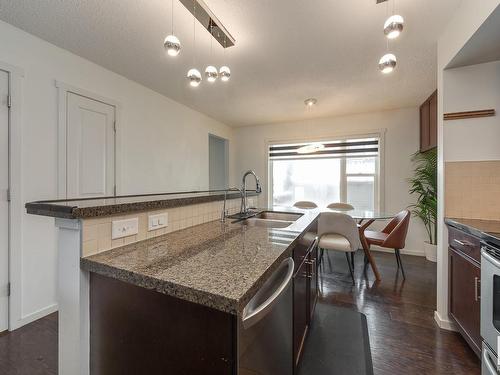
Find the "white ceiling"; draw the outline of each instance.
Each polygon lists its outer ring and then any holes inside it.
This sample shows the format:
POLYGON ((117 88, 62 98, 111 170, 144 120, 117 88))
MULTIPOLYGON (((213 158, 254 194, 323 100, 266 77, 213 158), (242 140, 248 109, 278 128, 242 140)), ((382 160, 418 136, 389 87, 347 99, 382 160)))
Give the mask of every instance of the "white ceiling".
MULTIPOLYGON (((386 4, 376 5, 373 0, 205 0, 207 4, 235 38, 236 46, 227 49, 226 60, 232 71, 232 77, 228 84, 203 82, 196 90, 189 87, 184 76, 193 63, 192 18, 187 10, 176 0, 174 6, 176 33, 183 44, 181 55, 174 59, 167 57, 162 44, 170 29, 170 0, 0 0, 0 19, 138 82, 177 101, 230 125, 237 126, 296 120, 309 116, 302 101, 309 97, 317 97, 318 103, 312 115, 318 117, 356 113, 418 105, 436 88, 437 38, 461 0, 397 0, 396 8, 406 21, 405 29, 400 38, 390 44, 390 48, 398 57, 398 68, 392 75, 384 76, 378 71, 377 62, 387 49, 382 29, 387 13, 386 4)), ((209 62, 220 66, 223 61, 222 48, 214 42, 213 58, 210 58, 210 34, 197 23, 196 63, 201 71, 209 62)))

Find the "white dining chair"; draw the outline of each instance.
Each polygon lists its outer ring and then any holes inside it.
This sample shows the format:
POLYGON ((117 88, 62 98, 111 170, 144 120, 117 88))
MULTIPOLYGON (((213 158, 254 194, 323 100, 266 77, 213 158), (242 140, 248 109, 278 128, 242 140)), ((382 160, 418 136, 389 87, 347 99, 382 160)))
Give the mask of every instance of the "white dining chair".
POLYGON ((317 204, 311 201, 297 201, 293 206, 297 208, 308 209, 318 208, 317 204))
POLYGON ((351 205, 351 204, 340 202, 335 202, 337 203, 332 203, 327 206, 327 208, 337 210, 347 211, 354 210, 354 206, 351 205))
POLYGON ((361 246, 358 227, 353 218, 346 214, 335 212, 322 212, 319 218, 318 227, 319 247, 321 250, 320 261, 322 261, 324 250, 340 251, 346 253, 346 258, 353 283, 355 283, 354 276, 354 254, 361 246))

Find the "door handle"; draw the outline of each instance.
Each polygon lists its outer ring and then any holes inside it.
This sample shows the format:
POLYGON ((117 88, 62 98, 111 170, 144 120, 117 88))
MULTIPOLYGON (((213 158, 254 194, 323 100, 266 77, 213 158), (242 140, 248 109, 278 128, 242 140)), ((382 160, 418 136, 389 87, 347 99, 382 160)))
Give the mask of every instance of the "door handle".
POLYGON ((491 375, 497 375, 498 373, 495 368, 495 366, 496 365, 492 364, 491 358, 487 350, 483 348, 483 361, 485 364, 487 369, 491 375))
POLYGON ((480 290, 480 284, 481 280, 477 277, 475 277, 474 280, 475 297, 475 301, 478 302, 480 299, 481 298, 479 290, 480 290))
POLYGON ((473 245, 468 242, 464 241, 462 241, 457 239, 453 239, 454 243, 456 243, 461 246, 468 247, 472 246, 473 245))

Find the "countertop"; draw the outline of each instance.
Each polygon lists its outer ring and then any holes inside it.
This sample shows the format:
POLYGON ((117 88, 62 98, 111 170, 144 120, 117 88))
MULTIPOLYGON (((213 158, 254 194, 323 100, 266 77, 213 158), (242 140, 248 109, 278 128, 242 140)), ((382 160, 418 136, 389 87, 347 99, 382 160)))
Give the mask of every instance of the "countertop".
MULTIPOLYGON (((135 195, 117 196, 100 198, 84 199, 66 199, 46 201, 38 201, 26 203, 27 213, 37 215, 53 217, 73 219, 101 217, 147 210, 165 209, 189 205, 224 200, 224 191, 216 191, 214 192, 188 192, 155 194, 135 195)), ((239 192, 231 192, 227 194, 227 199, 233 199, 241 197, 239 192)), ((247 196, 253 196, 257 195, 253 190, 247 190, 247 196)))
POLYGON ((500 247, 500 221, 494 220, 469 219, 463 218, 445 218, 445 223, 450 226, 454 227, 472 235, 479 238, 484 241, 500 247))
POLYGON ((236 315, 240 315, 244 307, 266 279, 281 263, 285 258, 290 256, 293 246, 299 238, 317 220, 320 210, 305 210, 291 209, 286 211, 303 213, 301 217, 286 228, 273 228, 245 225, 229 220, 225 223, 214 221, 177 231, 152 239, 138 242, 81 259, 82 269, 182 299, 236 315))

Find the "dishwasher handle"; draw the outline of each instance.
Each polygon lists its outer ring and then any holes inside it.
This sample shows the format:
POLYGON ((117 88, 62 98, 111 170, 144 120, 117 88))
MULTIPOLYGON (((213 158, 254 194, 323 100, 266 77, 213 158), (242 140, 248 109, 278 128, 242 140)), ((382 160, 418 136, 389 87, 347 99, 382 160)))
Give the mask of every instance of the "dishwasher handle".
POLYGON ((290 283, 293 275, 294 267, 294 260, 290 257, 283 261, 279 268, 287 267, 287 272, 285 277, 282 282, 278 285, 272 294, 261 304, 253 309, 252 300, 247 304, 243 311, 242 322, 244 330, 249 328, 261 320, 272 308, 277 301, 280 296, 286 289, 290 283))

